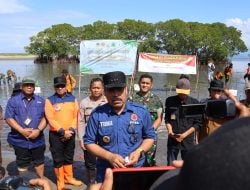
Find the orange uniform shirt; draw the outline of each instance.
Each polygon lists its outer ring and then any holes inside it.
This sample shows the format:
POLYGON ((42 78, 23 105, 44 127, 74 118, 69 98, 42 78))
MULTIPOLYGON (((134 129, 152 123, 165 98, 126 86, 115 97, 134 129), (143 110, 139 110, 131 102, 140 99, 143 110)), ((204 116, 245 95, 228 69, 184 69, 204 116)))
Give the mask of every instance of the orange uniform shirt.
POLYGON ((56 94, 55 94, 46 99, 45 104, 45 114, 50 126, 50 131, 59 131, 60 128, 63 128, 64 130, 68 130, 71 128, 77 129, 78 115, 79 107, 76 99, 73 95, 69 94, 67 94, 63 97, 62 98, 60 97, 56 94))

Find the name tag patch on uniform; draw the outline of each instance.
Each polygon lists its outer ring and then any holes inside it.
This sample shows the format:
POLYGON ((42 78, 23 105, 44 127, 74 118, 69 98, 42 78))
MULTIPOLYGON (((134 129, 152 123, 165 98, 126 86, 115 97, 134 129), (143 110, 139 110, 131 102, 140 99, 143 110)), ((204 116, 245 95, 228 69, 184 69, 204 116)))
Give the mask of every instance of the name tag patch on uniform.
POLYGON ((103 121, 105 122, 100 122, 100 126, 103 127, 112 126, 113 125, 112 121, 103 121))

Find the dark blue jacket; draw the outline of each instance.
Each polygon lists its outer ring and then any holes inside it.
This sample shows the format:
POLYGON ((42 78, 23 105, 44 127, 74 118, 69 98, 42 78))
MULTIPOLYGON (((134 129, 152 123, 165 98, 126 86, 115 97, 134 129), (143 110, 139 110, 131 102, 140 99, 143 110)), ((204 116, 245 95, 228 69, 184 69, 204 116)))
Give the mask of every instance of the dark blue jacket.
MULTIPOLYGON (((39 124, 44 116, 44 107, 45 103, 44 99, 39 96, 35 95, 33 95, 32 99, 29 103, 23 93, 21 93, 17 95, 10 98, 7 104, 5 114, 5 119, 11 118, 15 120, 21 127, 26 128, 30 128, 37 129, 39 124), (24 123, 27 118, 27 117, 31 118, 31 122, 28 126, 24 123)), ((9 144, 23 148, 26 148, 30 149, 38 147, 45 145, 45 141, 44 134, 42 133, 35 139, 27 139, 23 136, 17 131, 15 129, 11 128, 11 130, 8 135, 8 139, 7 140, 9 144)))

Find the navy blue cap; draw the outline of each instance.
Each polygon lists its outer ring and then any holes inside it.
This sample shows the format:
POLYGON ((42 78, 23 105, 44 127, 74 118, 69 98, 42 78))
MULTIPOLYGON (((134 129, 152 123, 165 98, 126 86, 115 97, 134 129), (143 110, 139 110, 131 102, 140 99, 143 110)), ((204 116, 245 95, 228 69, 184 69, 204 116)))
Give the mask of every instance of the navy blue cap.
POLYGON ((103 75, 103 81, 105 88, 123 87, 126 87, 126 77, 124 73, 120 71, 113 71, 115 72, 110 72, 103 75))
POLYGON ((55 77, 54 80, 54 86, 61 85, 66 85, 66 81, 65 77, 59 76, 60 77, 55 77))

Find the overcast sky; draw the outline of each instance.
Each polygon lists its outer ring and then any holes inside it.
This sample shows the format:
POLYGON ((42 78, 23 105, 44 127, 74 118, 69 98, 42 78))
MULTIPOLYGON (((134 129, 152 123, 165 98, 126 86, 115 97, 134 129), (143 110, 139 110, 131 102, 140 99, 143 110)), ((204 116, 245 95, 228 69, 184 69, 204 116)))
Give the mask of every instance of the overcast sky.
POLYGON ((156 0, 152 1, 148 0, 0 0, 0 53, 15 52, 24 52, 24 46, 29 45, 29 37, 35 35, 39 32, 55 24, 67 23, 76 26, 80 26, 93 23, 98 20, 105 21, 109 23, 114 23, 128 19, 141 20, 146 22, 155 23, 161 21, 165 21, 178 18, 186 22, 191 21, 203 23, 208 23, 219 22, 227 24, 229 26, 234 26, 242 31, 242 38, 250 50, 250 0, 239 0, 235 1, 221 0, 183 0, 179 1, 167 0, 156 0))

